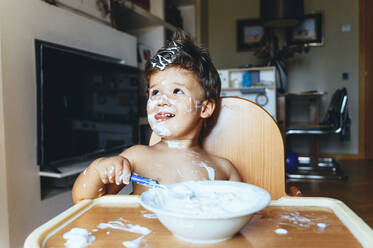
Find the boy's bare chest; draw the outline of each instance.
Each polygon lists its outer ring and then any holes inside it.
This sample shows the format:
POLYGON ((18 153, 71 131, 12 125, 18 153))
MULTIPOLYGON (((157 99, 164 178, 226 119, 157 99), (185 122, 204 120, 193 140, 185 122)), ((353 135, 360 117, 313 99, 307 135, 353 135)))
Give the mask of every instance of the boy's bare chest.
POLYGON ((166 155, 162 154, 154 154, 149 158, 143 158, 136 163, 135 167, 138 174, 158 180, 161 183, 166 184, 194 180, 210 180, 225 179, 221 170, 217 164, 207 157, 191 153, 184 154, 176 153, 171 153, 166 155))

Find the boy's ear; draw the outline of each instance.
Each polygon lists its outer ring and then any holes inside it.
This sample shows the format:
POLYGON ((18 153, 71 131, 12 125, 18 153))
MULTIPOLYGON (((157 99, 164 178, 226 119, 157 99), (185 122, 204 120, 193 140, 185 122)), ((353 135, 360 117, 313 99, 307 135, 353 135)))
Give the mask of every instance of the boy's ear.
POLYGON ((216 103, 214 99, 207 99, 202 102, 201 112, 200 114, 201 118, 207 118, 211 117, 215 109, 216 105, 216 103))

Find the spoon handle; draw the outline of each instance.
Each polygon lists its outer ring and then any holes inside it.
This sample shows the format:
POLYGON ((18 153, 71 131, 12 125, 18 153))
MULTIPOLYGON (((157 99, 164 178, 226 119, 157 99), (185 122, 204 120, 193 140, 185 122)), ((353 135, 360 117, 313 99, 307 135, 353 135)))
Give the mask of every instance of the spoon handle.
POLYGON ((130 181, 134 182, 135 183, 143 185, 149 187, 153 187, 157 185, 158 183, 159 182, 155 180, 150 178, 144 177, 138 175, 133 173, 130 177, 130 181))

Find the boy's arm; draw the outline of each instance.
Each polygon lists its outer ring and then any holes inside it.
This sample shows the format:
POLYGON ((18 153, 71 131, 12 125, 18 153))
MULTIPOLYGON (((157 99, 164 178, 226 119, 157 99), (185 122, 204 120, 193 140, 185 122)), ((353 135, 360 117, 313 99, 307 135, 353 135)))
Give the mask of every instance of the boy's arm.
POLYGON ((74 184, 72 192, 72 196, 74 203, 78 202, 85 199, 93 199, 101 196, 105 194, 114 194, 120 191, 125 185, 129 183, 129 177, 131 173, 131 169, 129 161, 125 157, 119 156, 113 156, 115 157, 103 158, 99 158, 94 161, 88 166, 86 170, 79 175, 74 184))
POLYGON ((99 176, 97 172, 95 171, 94 166, 99 163, 100 159, 97 159, 91 163, 85 170, 85 171, 80 174, 74 183, 72 191, 72 197, 75 204, 80 201, 84 199, 93 199, 98 197, 106 193, 106 188, 105 184, 101 181, 99 176))
POLYGON ((230 181, 240 181, 238 182, 242 181, 242 179, 238 172, 235 168, 233 168, 230 175, 229 180, 230 181))
POLYGON ((242 181, 242 179, 240 175, 234 166, 229 160, 222 158, 220 158, 222 162, 221 163, 222 167, 226 174, 229 181, 242 181))
POLYGON ((99 158, 92 162, 84 172, 79 175, 74 184, 72 192, 72 196, 74 203, 86 199, 94 199, 106 194, 117 194, 125 185, 129 183, 129 179, 132 172, 134 170, 136 157, 141 157, 141 153, 144 149, 144 146, 139 145, 135 145, 122 152, 119 156, 104 158, 99 158))

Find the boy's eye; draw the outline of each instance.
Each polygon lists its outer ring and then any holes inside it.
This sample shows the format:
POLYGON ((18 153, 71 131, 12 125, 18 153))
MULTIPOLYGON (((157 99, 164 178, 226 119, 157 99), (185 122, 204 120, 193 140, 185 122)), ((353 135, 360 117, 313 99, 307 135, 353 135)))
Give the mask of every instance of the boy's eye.
POLYGON ((180 89, 176 88, 175 90, 174 88, 173 94, 184 94, 184 92, 180 89))
POLYGON ((151 96, 154 96, 159 94, 159 91, 157 90, 152 90, 151 92, 151 96))

